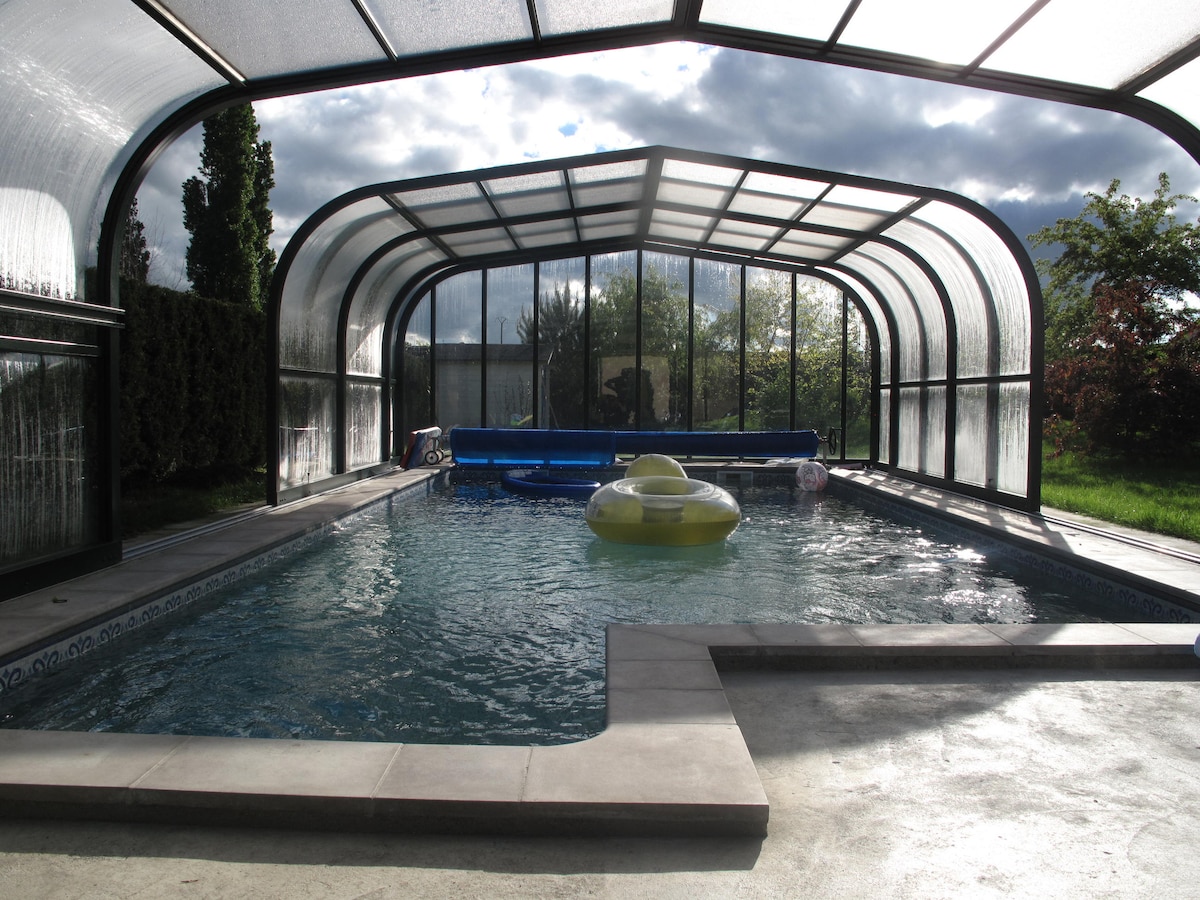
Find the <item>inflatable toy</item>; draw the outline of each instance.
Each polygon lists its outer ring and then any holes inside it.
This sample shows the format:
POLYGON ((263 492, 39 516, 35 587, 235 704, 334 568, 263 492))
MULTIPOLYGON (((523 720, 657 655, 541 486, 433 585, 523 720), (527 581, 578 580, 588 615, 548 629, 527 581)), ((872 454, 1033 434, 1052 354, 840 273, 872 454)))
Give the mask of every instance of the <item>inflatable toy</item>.
POLYGON ((795 477, 797 486, 803 491, 818 492, 824 490, 828 482, 828 471, 821 463, 814 461, 808 461, 801 464, 797 469, 795 477))
POLYGON ((621 543, 653 545, 686 546, 713 543, 723 540, 737 528, 741 520, 740 508, 731 494, 718 486, 702 481, 674 476, 652 475, 625 478, 603 486, 591 495, 585 511, 585 519, 593 532, 604 539, 621 543))
POLYGON ((601 485, 598 481, 563 476, 555 473, 535 470, 511 470, 502 473, 501 480, 503 486, 511 492, 526 496, 566 497, 586 499, 601 485))
POLYGON ((682 465, 672 457, 660 454, 653 453, 640 456, 628 465, 625 477, 656 476, 662 476, 682 478, 687 477, 682 465))

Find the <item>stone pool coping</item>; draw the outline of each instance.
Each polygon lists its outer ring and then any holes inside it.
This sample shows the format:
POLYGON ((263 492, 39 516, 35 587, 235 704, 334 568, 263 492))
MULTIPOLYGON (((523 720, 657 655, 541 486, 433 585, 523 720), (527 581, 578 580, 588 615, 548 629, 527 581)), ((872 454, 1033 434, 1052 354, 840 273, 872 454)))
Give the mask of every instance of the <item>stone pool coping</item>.
POLYGON ((753 667, 1033 666, 1106 667, 1196 666, 1194 625, 1164 623, 1132 624, 1086 623, 1059 625, 611 625, 607 634, 608 723, 600 736, 574 744, 545 747, 429 745, 0 730, 0 800, 7 816, 380 831, 527 834, 765 836, 770 809, 754 764, 724 694, 717 666, 753 667))
MULTIPOLYGON (((607 634, 607 728, 596 738, 565 746, 519 747, 429 745, 0 730, 0 806, 2 815, 331 829, 518 834, 764 835, 769 817, 767 799, 721 685, 719 669, 761 667, 1031 666, 1110 667, 1195 666, 1196 624, 1002 625, 611 625, 607 634)), ((51 653, 71 654, 71 634, 117 622, 163 597, 163 611, 220 587, 226 579, 304 547, 328 531, 333 521, 389 499, 428 490, 436 471, 394 473, 247 518, 231 527, 128 560, 100 573, 0 604, 0 659, 50 660, 51 653)), ((1087 563, 1108 559, 1130 575, 1193 595, 1200 569, 1186 551, 1164 565, 1157 554, 1029 517, 957 499, 874 473, 839 473, 838 479, 895 499, 907 495, 941 516, 959 515, 971 528, 1029 531, 1056 554, 1087 563)), ((751 477, 762 467, 734 465, 726 474, 751 477)))

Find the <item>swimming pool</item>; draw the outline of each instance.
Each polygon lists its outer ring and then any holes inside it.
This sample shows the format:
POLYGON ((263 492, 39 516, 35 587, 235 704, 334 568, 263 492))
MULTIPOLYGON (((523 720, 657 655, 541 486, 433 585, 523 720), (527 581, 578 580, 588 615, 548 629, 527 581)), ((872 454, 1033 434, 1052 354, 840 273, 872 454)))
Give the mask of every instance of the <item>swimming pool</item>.
POLYGON ((607 544, 590 535, 577 500, 523 500, 490 483, 468 482, 439 488, 432 496, 367 513, 295 562, 266 572, 138 632, 142 638, 105 648, 4 696, 0 714, 6 727, 440 743, 552 744, 597 734, 604 725, 604 626, 609 622, 1069 622, 1116 618, 1115 612, 1085 607, 1062 592, 1062 582, 997 564, 984 554, 931 532, 887 520, 829 495, 805 494, 784 486, 736 489, 745 521, 726 543, 709 547, 673 548, 607 544))

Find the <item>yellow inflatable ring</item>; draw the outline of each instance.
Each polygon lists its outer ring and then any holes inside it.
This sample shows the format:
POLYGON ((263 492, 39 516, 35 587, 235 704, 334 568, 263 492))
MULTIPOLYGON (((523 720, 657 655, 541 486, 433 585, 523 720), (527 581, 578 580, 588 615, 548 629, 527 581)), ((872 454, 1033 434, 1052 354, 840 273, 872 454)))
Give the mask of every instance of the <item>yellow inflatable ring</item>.
POLYGON ((592 531, 602 538, 615 542, 636 544, 684 546, 712 543, 723 540, 739 526, 741 516, 738 504, 728 491, 704 481, 673 476, 654 475, 621 479, 603 486, 592 495, 585 510, 585 518, 592 531))

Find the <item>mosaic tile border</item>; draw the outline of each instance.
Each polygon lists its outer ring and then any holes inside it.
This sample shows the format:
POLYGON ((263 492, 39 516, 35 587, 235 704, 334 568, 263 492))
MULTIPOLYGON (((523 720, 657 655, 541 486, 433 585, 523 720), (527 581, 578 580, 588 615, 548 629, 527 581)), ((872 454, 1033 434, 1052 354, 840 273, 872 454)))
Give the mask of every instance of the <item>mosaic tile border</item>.
POLYGON ((1179 624, 1200 623, 1200 613, 1159 596, 1044 554, 925 511, 919 507, 881 496, 858 485, 830 481, 837 491, 852 492, 855 501, 876 509, 892 518, 936 531, 987 552, 993 552, 1042 575, 1054 577, 1067 582, 1076 589, 1094 595, 1102 602, 1150 617, 1155 621, 1179 624), (981 544, 981 538, 988 543, 981 544))
POLYGON ((437 478, 416 484, 404 486, 385 496, 377 498, 333 520, 221 570, 154 597, 135 601, 133 606, 105 617, 80 631, 53 639, 49 642, 0 665, 0 692, 16 688, 30 679, 74 660, 164 616, 183 609, 221 589, 260 572, 284 560, 304 552, 336 531, 352 526, 364 517, 429 494, 437 478))

